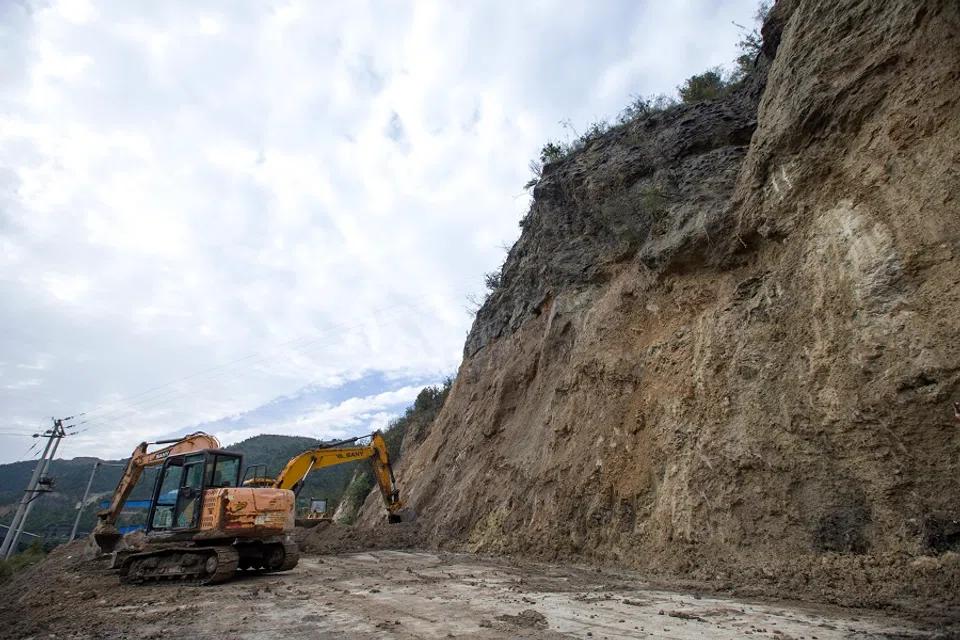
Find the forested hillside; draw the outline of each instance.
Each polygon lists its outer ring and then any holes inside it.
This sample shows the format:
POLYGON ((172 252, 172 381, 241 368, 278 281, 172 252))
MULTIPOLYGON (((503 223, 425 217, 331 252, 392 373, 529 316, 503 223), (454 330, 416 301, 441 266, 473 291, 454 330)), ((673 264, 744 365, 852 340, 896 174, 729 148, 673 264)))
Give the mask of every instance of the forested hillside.
MULTIPOLYGON (((44 496, 33 510, 27 526, 28 531, 41 533, 46 525, 72 523, 76 515, 75 505, 81 500, 96 459, 86 457, 65 460, 57 459, 52 463, 50 473, 55 479, 55 490, 44 496)), ((276 435, 259 435, 227 447, 231 451, 243 453, 245 466, 262 463, 267 465, 267 475, 273 476, 279 472, 290 458, 303 450, 320 445, 322 441, 313 438, 276 435)), ((0 524, 8 524, 36 463, 31 461, 0 465, 0 524)), ((347 463, 311 474, 302 493, 300 502, 304 504, 312 497, 325 497, 334 505, 338 502, 358 463, 347 463)), ((107 460, 97 471, 81 521, 81 531, 90 531, 94 524, 99 503, 108 498, 120 479, 126 460, 107 460)), ((138 483, 130 500, 147 499, 152 491, 156 471, 148 468, 138 483)), ((137 514, 129 514, 122 517, 121 524, 131 521, 137 514)))

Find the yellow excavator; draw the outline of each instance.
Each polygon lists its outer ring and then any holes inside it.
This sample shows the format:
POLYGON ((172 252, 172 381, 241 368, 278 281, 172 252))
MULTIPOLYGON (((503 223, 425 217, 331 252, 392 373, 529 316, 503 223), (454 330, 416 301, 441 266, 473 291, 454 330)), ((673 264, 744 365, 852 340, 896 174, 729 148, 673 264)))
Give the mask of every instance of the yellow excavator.
POLYGON ((138 583, 175 578, 195 580, 203 584, 223 583, 233 577, 237 570, 286 571, 296 567, 299 557, 298 548, 288 535, 294 528, 295 493, 285 488, 240 486, 243 455, 223 450, 215 437, 199 431, 179 439, 141 443, 131 456, 109 506, 100 513, 92 536, 103 552, 114 554, 113 568, 119 568, 122 581, 138 583), (152 466, 161 466, 154 488, 144 538, 138 548, 116 550, 122 535, 116 530, 116 522, 143 469, 152 466), (165 444, 169 446, 148 453, 148 446, 165 444))
POLYGON ((307 476, 312 472, 323 468, 354 461, 367 459, 371 461, 375 478, 387 511, 387 518, 389 523, 398 523, 402 521, 401 509, 404 505, 400 499, 394 476, 387 446, 382 434, 379 430, 371 434, 333 443, 305 451, 292 458, 276 478, 258 476, 244 482, 245 487, 271 488, 281 490, 288 489, 299 495, 307 476), (370 444, 348 446, 352 443, 370 437, 370 444))

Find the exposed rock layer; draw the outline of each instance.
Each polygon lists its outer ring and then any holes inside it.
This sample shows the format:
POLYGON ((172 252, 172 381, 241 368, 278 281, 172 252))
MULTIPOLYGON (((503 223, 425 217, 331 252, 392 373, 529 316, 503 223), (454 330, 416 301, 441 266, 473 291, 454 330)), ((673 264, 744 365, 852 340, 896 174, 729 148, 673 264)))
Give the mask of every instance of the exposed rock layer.
POLYGON ((615 131, 545 171, 522 235, 504 266, 501 285, 481 310, 465 345, 465 358, 447 404, 425 440, 406 450, 399 479, 429 543, 477 550, 587 559, 742 584, 765 585, 840 601, 888 602, 908 595, 956 599, 959 592, 960 504, 960 433, 949 402, 960 395, 960 5, 949 0, 779 1, 764 29, 765 47, 755 78, 732 96, 674 110, 615 131))

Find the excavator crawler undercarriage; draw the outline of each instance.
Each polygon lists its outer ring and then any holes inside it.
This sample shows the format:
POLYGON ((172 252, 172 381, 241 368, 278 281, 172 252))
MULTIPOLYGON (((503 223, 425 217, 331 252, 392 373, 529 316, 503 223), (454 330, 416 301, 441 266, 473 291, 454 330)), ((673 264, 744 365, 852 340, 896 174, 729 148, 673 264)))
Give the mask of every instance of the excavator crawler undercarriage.
POLYGON ((232 579, 237 571, 262 573, 287 571, 298 565, 299 551, 295 543, 288 540, 273 542, 244 543, 227 546, 205 546, 179 545, 130 554, 119 562, 120 577, 123 582, 140 584, 149 582, 181 580, 207 585, 220 583, 232 579))

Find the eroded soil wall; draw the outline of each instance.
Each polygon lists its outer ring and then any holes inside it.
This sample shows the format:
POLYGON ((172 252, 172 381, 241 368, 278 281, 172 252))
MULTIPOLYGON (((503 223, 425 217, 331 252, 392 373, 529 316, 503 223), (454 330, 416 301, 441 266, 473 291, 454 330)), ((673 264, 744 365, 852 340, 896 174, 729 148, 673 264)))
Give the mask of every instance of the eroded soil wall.
POLYGON ((955 601, 960 584, 960 433, 949 402, 960 394, 960 4, 950 1, 779 1, 764 29, 765 49, 753 78, 733 95, 660 114, 613 132, 544 172, 521 238, 510 252, 498 289, 477 316, 455 385, 437 422, 408 438, 398 477, 429 544, 490 552, 520 552, 547 558, 576 558, 876 605, 913 596, 955 601))

